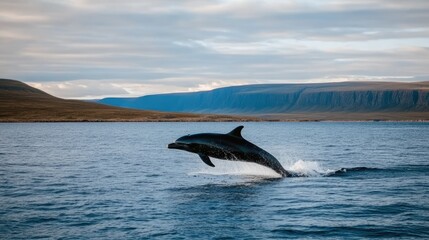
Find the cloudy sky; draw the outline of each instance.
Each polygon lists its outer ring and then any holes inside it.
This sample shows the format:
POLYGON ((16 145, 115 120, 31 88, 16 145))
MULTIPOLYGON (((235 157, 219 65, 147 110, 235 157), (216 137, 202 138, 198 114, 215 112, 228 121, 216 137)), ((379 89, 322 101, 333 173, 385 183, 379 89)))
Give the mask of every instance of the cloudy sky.
POLYGON ((120 0, 116 1, 88 0, 1 0, 0 5, 0 77, 21 80, 57 96, 67 98, 98 98, 106 96, 138 96, 156 93, 203 90, 232 85, 256 83, 282 83, 350 81, 414 81, 429 80, 429 0, 303 0, 298 1, 278 0, 213 0, 209 1, 193 0, 120 0))

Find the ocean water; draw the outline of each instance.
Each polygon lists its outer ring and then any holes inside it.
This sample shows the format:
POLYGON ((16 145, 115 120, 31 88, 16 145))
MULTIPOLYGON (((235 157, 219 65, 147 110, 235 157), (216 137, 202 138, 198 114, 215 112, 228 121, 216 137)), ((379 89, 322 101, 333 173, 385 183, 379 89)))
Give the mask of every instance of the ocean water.
POLYGON ((59 239, 222 239, 235 238, 244 239, 325 238, 329 239, 378 238, 429 238, 429 123, 390 123, 380 122, 362 123, 311 123, 42 123, 0 124, 0 239, 32 239, 36 238, 59 239), (240 163, 214 159, 215 168, 208 167, 195 154, 166 148, 167 144, 183 135, 202 132, 226 133, 240 124, 244 125, 243 136, 277 157, 284 167, 308 177, 281 178, 271 170, 251 163, 240 163), (348 171, 341 168, 354 168, 348 171))

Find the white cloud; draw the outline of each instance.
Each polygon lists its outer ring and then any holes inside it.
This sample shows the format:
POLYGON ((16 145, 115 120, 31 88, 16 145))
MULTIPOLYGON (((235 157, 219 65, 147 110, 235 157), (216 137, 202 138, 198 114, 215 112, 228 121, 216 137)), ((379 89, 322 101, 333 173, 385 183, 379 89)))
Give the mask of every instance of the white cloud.
POLYGON ((425 80, 429 66, 429 14, 429 2, 417 0, 403 1, 378 0, 374 1, 334 0, 319 1, 313 0, 294 1, 224 0, 207 1, 187 0, 180 1, 166 0, 136 0, 114 1, 90 0, 35 0, 31 1, 5 0, 0 2, 0 71, 4 77, 30 82, 59 97, 76 98, 88 98, 104 96, 136 96, 155 93, 211 89, 217 87, 251 83, 290 82, 306 82, 352 80, 358 81, 388 79, 396 81, 410 81, 405 76, 412 76, 416 79, 425 80))
POLYGON ((0 19, 1 21, 12 22, 18 22, 16 23, 23 22, 43 22, 49 20, 48 16, 31 14, 21 14, 16 12, 0 11, 0 19))
POLYGON ((218 80, 216 81, 210 81, 205 83, 201 83, 194 87, 187 88, 189 89, 187 90, 191 92, 198 91, 206 91, 211 90, 217 88, 232 86, 243 85, 253 83, 248 81, 232 80, 226 81, 222 80, 218 80))
MULTIPOLYGON (((408 81, 415 81, 415 77, 413 76, 378 76, 358 75, 345 75, 343 76, 327 76, 322 79, 319 80, 319 82, 333 82, 354 81, 393 81, 397 80, 408 81)), ((312 82, 316 82, 314 81, 309 81, 312 82)))
POLYGON ((310 40, 288 39, 272 39, 255 42, 231 42, 214 39, 196 40, 191 40, 187 42, 180 42, 181 46, 193 48, 196 45, 203 47, 222 54, 232 54, 253 55, 257 54, 272 55, 283 55, 293 53, 305 53, 305 51, 341 52, 348 53, 361 51, 364 52, 384 52, 397 49, 409 48, 414 47, 429 48, 429 38, 414 38, 410 39, 397 39, 377 40, 355 41, 337 42, 339 41, 320 41, 310 40))
POLYGON ((26 82, 31 86, 42 90, 54 96, 58 96, 63 98, 78 99, 98 99, 106 97, 137 97, 146 95, 162 93, 181 92, 200 91, 229 86, 247 84, 248 82, 238 80, 228 81, 209 79, 195 78, 189 77, 191 78, 176 78, 154 79, 144 82, 136 80, 113 79, 103 80, 95 80, 85 79, 69 81, 41 82, 26 82))
POLYGON ((26 82, 31 86, 42 90, 54 96, 65 98, 86 99, 91 99, 95 98, 111 96, 111 95, 118 96, 125 96, 129 94, 126 90, 113 84, 109 82, 102 81, 86 80, 76 80, 74 81, 69 81, 47 82, 26 82))

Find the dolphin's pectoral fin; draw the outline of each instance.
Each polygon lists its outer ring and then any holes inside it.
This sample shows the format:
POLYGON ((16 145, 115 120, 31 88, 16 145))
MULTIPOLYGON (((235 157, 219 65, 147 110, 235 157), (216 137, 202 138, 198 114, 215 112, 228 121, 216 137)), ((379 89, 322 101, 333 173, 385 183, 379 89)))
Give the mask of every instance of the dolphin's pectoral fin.
POLYGON ((245 127, 243 126, 239 126, 237 127, 227 134, 237 137, 242 138, 243 138, 241 134, 241 130, 245 127))
POLYGON ((215 167, 215 165, 213 164, 208 156, 203 154, 199 154, 199 155, 203 162, 212 167, 215 167))

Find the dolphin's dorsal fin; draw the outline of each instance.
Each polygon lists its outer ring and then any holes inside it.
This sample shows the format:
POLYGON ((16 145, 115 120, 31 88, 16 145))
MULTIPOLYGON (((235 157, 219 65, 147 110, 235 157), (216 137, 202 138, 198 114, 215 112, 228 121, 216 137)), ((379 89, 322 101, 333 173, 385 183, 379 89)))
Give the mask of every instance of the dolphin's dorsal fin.
POLYGON ((243 126, 239 126, 237 127, 227 134, 237 137, 242 138, 243 138, 241 134, 241 130, 245 127, 243 126))
POLYGON ((199 154, 199 155, 203 162, 212 167, 215 167, 215 165, 211 162, 209 157, 208 156, 203 154, 199 154))

